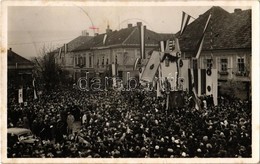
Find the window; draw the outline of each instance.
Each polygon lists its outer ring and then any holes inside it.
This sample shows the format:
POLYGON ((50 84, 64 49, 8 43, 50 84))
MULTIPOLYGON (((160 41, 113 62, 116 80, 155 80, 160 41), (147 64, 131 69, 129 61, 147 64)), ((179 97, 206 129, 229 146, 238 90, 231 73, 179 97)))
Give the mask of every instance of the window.
POLYGON ((228 59, 220 59, 221 69, 222 72, 227 72, 227 71, 228 67, 227 69, 228 65, 228 59))
POLYGON ((245 62, 243 57, 239 57, 237 61, 238 65, 238 72, 244 72, 245 70, 245 62))
POLYGON ((110 64, 109 63, 109 59, 107 57, 106 65, 110 64))
POLYGON ((78 64, 78 55, 76 55, 75 58, 74 62, 75 60, 75 66, 79 65, 78 64))
POLYGON ((89 54, 89 67, 92 68, 92 56, 93 55, 89 54))
POLYGON ((103 55, 102 62, 102 66, 104 66, 105 62, 104 64, 105 60, 103 55))
POLYGON ((83 62, 82 60, 82 65, 86 65, 86 56, 82 57, 83 62))
POLYGON ((212 59, 206 59, 206 68, 212 68, 213 64, 212 63, 212 59))

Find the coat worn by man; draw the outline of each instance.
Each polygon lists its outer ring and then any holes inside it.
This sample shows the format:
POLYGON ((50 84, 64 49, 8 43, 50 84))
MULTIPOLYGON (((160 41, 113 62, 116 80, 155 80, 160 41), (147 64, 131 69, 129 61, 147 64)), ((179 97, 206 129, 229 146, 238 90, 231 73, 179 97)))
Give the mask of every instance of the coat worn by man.
POLYGON ((73 124, 75 119, 73 115, 69 113, 68 117, 67 115, 67 120, 68 130, 69 134, 71 134, 73 129, 73 124))

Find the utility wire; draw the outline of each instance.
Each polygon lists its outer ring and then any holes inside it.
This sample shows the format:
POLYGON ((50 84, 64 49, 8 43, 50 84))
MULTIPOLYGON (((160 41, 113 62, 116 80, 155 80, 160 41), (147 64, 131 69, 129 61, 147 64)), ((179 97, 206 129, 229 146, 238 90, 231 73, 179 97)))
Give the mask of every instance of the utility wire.
POLYGON ((53 40, 46 41, 36 42, 32 42, 18 43, 10 43, 7 45, 19 45, 32 44, 38 44, 48 42, 56 42, 66 40, 73 39, 75 38, 69 38, 65 39, 53 40))

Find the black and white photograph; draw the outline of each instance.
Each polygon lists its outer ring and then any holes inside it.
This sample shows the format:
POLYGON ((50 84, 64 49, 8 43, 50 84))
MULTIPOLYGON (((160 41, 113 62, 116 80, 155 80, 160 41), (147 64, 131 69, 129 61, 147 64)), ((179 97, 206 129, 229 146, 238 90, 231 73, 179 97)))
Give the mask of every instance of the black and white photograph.
POLYGON ((122 1, 109 2, 67 1, 30 1, 24 4, 17 2, 3 1, 2 6, 3 29, 1 54, 5 57, 1 60, 1 107, 2 113, 1 130, 1 151, 3 163, 62 163, 167 163, 242 163, 259 163, 259 28, 259 1, 240 2, 234 1, 229 3, 213 1, 197 2, 180 1, 176 3, 167 1, 142 2, 130 1, 126 3, 122 1))

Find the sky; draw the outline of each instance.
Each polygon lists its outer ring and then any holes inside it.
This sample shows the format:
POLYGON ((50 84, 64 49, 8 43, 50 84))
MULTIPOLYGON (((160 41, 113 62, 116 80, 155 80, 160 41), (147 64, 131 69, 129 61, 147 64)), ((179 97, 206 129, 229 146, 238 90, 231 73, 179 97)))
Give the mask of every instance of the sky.
MULTIPOLYGON (((81 35, 82 30, 86 30, 93 36, 94 32, 103 33, 109 24, 111 30, 118 30, 121 28, 126 28, 129 22, 136 26, 136 22, 142 22, 151 30, 160 33, 175 33, 180 30, 182 15, 182 10, 196 19, 202 14, 211 8, 213 6, 142 6, 80 6, 30 6, 8 6, 7 27, 7 32, 8 48, 12 48, 13 51, 26 58, 29 59, 38 55, 40 50, 43 46, 43 45, 55 48, 68 42, 81 35), (89 29, 93 26, 98 27, 98 30, 89 29)), ((231 13, 234 12, 234 8, 241 8, 242 10, 249 9, 249 6, 219 6, 231 13)))

